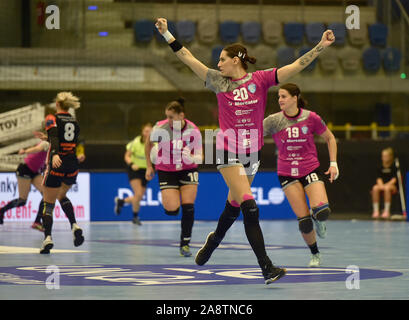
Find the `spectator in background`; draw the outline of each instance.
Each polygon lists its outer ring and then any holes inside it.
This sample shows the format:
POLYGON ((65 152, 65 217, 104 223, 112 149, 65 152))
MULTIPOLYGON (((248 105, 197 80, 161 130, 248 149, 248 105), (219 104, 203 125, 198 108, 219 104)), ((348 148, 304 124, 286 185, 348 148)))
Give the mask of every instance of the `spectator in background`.
POLYGON ((389 147, 383 150, 381 158, 382 160, 382 164, 377 173, 376 184, 372 188, 371 195, 372 193, 372 199, 373 211, 372 218, 377 219, 380 217, 384 219, 390 219, 390 211, 392 195, 398 193, 397 184, 397 169, 394 162, 394 153, 393 149, 389 147), (380 200, 382 193, 384 197, 384 209, 381 216, 379 211, 380 204, 380 200))
POLYGON ((139 217, 140 203, 145 193, 147 184, 148 182, 145 176, 147 165, 145 157, 145 142, 149 137, 153 126, 149 123, 147 123, 142 126, 141 134, 136 137, 132 141, 127 144, 124 159, 127 165, 127 168, 129 181, 134 193, 133 197, 128 197, 124 199, 117 197, 115 199, 115 214, 119 215, 123 206, 127 203, 132 203, 133 217, 132 223, 141 225, 139 217))

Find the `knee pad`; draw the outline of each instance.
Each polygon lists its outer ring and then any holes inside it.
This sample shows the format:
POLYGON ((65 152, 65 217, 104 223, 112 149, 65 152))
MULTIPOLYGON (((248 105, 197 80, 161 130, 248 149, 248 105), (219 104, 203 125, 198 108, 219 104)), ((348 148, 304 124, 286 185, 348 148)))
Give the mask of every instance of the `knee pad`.
POLYGON ((241 205, 241 209, 243 213, 243 217, 244 221, 245 224, 250 223, 258 223, 259 219, 259 210, 257 206, 256 201, 252 199, 251 199, 244 201, 241 205))
POLYGON ((26 200, 21 198, 18 198, 16 205, 16 207, 24 206, 26 204, 26 200))
POLYGON ((169 211, 165 209, 165 214, 169 216, 176 216, 180 213, 179 212, 180 207, 178 208, 177 209, 173 211, 169 211))
POLYGON ((299 229, 302 233, 307 234, 313 231, 313 222, 311 217, 310 215, 305 217, 299 218, 297 219, 299 224, 299 229))
POLYGON ((226 201, 226 204, 224 212, 226 213, 229 218, 233 219, 237 219, 240 214, 240 206, 236 206, 233 202, 238 203, 233 200, 232 203, 229 203, 229 201, 226 201))
POLYGON ((313 218, 317 220, 318 221, 326 221, 328 218, 331 211, 328 203, 320 205, 318 207, 312 208, 312 212, 313 218))

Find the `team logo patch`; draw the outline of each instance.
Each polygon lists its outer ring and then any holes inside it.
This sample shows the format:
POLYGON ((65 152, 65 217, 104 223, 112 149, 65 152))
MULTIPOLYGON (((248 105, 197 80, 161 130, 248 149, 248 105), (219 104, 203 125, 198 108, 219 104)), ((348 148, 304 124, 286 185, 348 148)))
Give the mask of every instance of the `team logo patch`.
POLYGON ((248 85, 248 89, 253 95, 256 91, 256 84, 252 83, 248 85))
MULTIPOLYGON (((263 284, 264 280, 259 266, 243 265, 210 265, 202 268, 196 265, 176 264, 167 264, 165 265, 63 265, 57 266, 58 273, 59 285, 64 286, 137 286, 192 285, 228 285, 251 284, 263 284)), ((279 283, 303 283, 337 281, 345 282, 354 272, 361 280, 398 277, 403 274, 399 272, 371 269, 352 269, 336 267, 313 268, 284 266, 287 270, 287 275, 281 279, 279 283)), ((0 267, 0 285, 45 285, 50 272, 46 266, 24 266, 0 267)))
POLYGON ((303 133, 303 134, 307 134, 308 130, 308 127, 307 126, 303 126, 301 129, 303 133))

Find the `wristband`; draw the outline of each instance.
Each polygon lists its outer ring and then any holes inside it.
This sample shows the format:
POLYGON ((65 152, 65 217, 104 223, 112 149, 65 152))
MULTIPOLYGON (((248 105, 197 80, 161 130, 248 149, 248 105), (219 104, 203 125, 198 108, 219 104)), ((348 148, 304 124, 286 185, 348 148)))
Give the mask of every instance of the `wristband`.
POLYGON ((162 34, 162 35, 166 41, 167 43, 173 36, 169 31, 169 30, 166 31, 166 32, 162 34))
POLYGON ((180 50, 180 48, 181 50, 183 46, 176 40, 171 43, 169 45, 173 51, 174 52, 176 52, 180 50))
POLYGON ((336 168, 337 172, 336 176, 334 178, 335 181, 339 176, 339 171, 338 166, 336 161, 330 161, 330 168, 331 166, 336 168))

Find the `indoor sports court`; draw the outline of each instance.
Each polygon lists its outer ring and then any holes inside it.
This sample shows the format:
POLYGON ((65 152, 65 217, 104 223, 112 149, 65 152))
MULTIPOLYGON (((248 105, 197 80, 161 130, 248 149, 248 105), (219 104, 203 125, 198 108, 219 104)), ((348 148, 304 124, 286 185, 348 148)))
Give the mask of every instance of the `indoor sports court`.
MULTIPOLYGON (((169 315, 192 319, 200 314, 199 308, 165 310, 167 302, 179 306, 206 301, 225 303, 282 300, 408 300, 409 294, 408 242, 409 232, 407 212, 409 171, 409 0, 262 0, 258 1, 204 0, 7 0, 0 2, 0 218, 0 300, 149 300, 154 319, 169 315)), ((216 315, 234 315, 244 310, 205 310, 216 315)))

